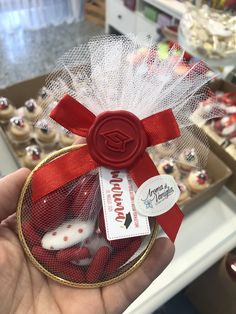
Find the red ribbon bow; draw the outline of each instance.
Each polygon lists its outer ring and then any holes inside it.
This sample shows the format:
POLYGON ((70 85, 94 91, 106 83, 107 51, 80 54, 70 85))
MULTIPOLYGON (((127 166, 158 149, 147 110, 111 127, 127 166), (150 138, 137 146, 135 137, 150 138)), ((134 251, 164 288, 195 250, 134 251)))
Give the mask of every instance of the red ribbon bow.
MULTIPOLYGON (((148 179, 159 174, 149 155, 144 150, 149 146, 160 144, 180 136, 180 130, 171 109, 168 109, 148 117, 140 121, 135 115, 125 110, 104 112, 97 117, 76 100, 67 94, 62 99, 52 111, 50 117, 65 128, 73 133, 87 138, 87 145, 65 154, 59 158, 57 158, 35 171, 32 180, 32 195, 33 201, 37 201, 42 197, 57 189, 76 178, 100 166, 109 167, 113 169, 126 169, 138 187, 148 179)), ((170 210, 163 214, 156 217, 158 223, 173 242, 174 242, 183 218, 183 215, 176 203, 170 210)))

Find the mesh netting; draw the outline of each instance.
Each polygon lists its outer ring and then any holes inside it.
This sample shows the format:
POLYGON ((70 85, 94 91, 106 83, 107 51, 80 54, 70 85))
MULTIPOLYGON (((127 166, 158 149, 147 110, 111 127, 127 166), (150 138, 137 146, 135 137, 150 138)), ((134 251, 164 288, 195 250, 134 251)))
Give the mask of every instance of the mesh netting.
MULTIPOLYGON (((158 57, 159 48, 151 41, 143 41, 131 35, 129 37, 123 36, 107 36, 95 38, 88 43, 75 48, 64 55, 58 60, 55 70, 48 77, 46 83, 47 95, 44 100, 43 112, 35 126, 42 125, 42 120, 45 121, 45 125, 54 128, 61 128, 49 116, 51 111, 65 94, 69 94, 96 115, 108 110, 118 110, 123 109, 131 112, 141 119, 170 108, 172 109, 182 133, 181 138, 173 141, 182 149, 196 147, 199 158, 197 168, 203 168, 206 164, 208 147, 207 138, 196 127, 192 127, 194 123, 199 125, 208 120, 223 115, 223 110, 219 108, 218 104, 208 87, 207 82, 212 79, 214 74, 206 75, 208 71, 206 64, 201 61, 189 66, 184 58, 184 52, 176 44, 169 49, 169 56, 164 60, 158 57), (208 112, 197 110, 199 103, 207 99, 211 99, 211 108, 208 112)), ((172 159, 177 159, 177 155, 171 154, 172 159)))
MULTIPOLYGON (((116 110, 123 109, 132 112, 141 119, 169 108, 173 109, 180 128, 192 125, 191 116, 197 107, 200 101, 205 100, 208 95, 208 90, 206 83, 213 77, 205 76, 208 69, 203 62, 199 62, 192 66, 187 65, 183 58, 184 54, 176 55, 177 46, 173 46, 169 51, 169 56, 165 61, 158 58, 158 47, 154 46, 153 42, 141 42, 136 38, 129 38, 122 36, 109 36, 96 38, 88 43, 75 48, 64 55, 58 60, 55 70, 49 76, 46 83, 47 95, 44 101, 44 111, 40 119, 44 118, 51 125, 58 127, 49 117, 49 113, 59 100, 67 93, 80 102, 87 108, 96 115, 107 110, 116 110), (134 58, 140 50, 138 58, 134 58)), ((210 117, 203 117, 207 120, 213 117, 215 113, 211 112, 210 117)))
MULTIPOLYGON (((191 164, 192 168, 202 169, 206 163, 208 150, 205 136, 198 128, 193 126, 193 114, 199 102, 203 101, 210 95, 206 84, 210 77, 205 75, 207 67, 201 62, 191 66, 187 65, 183 58, 183 53, 176 55, 177 46, 169 49, 169 57, 165 60, 161 60, 158 56, 158 48, 151 42, 142 42, 133 37, 108 37, 96 38, 88 43, 72 50, 59 59, 57 66, 53 73, 48 77, 46 85, 46 97, 42 100, 43 106, 43 112, 35 126, 43 127, 42 120, 46 127, 55 128, 62 128, 49 118, 50 112, 65 94, 69 94, 96 115, 109 110, 118 110, 122 109, 131 112, 141 119, 169 108, 172 109, 181 130, 181 137, 170 142, 153 147, 148 150, 157 167, 162 158, 170 158, 178 162, 180 153, 187 150, 196 154, 195 163, 191 164)), ((29 253, 48 274, 58 277, 74 284, 100 284, 124 274, 140 261, 142 256, 148 249, 153 238, 154 223, 151 223, 151 235, 142 237, 136 237, 120 240, 108 241, 106 236, 98 175, 97 170, 76 179, 33 204, 31 200, 31 186, 30 183, 23 197, 20 215, 22 234, 29 253)), ((219 114, 219 110, 211 110, 194 116, 194 122, 212 118, 219 114)))
MULTIPOLYGON (((106 236, 105 224, 104 220, 98 174, 96 170, 74 180, 44 197, 35 203, 31 202, 31 184, 28 185, 22 202, 21 213, 21 228, 23 237, 26 245, 34 259, 48 274, 55 278, 55 276, 61 278, 69 283, 83 285, 96 284, 100 284, 121 276, 134 266, 147 248, 150 242, 152 235, 109 241, 106 236)), ((153 232, 154 225, 150 224, 153 232)))

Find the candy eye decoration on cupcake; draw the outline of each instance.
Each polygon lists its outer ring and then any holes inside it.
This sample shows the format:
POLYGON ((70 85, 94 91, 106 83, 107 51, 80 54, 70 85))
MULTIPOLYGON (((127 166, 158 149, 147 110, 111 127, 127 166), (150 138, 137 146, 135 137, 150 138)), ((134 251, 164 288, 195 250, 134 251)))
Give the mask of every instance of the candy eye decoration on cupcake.
POLYGON ((51 143, 54 144, 56 136, 56 131, 50 128, 45 120, 41 120, 37 122, 37 127, 35 130, 35 134, 36 132, 37 139, 40 143, 45 144, 51 143))
POLYGON ((30 125, 21 117, 12 117, 10 120, 9 128, 8 129, 8 134, 11 139, 16 142, 25 142, 29 140, 30 138, 30 125))
POLYGON ((208 180, 208 175, 207 175, 205 170, 202 170, 198 172, 197 175, 197 180, 199 184, 204 185, 208 180))
POLYGON ((39 146, 35 145, 31 145, 33 146, 28 146, 26 149, 27 153, 29 153, 32 157, 33 160, 39 160, 40 158, 41 151, 39 146))
POLYGON ((190 190, 193 192, 197 193, 202 191, 208 188, 210 184, 209 182, 209 178, 206 172, 206 170, 195 170, 191 171, 187 179, 187 183, 190 190))
POLYGON ((24 105, 26 109, 30 112, 34 112, 37 106, 36 101, 34 99, 30 99, 26 101, 24 105))
POLYGON ((172 175, 175 179, 179 179, 180 177, 180 173, 173 159, 165 159, 161 160, 157 168, 159 173, 161 174, 165 174, 172 175))
POLYGON ((25 156, 23 156, 23 160, 24 166, 28 167, 29 169, 33 169, 34 167, 38 165, 38 164, 44 157, 44 155, 41 150, 39 146, 37 145, 30 145, 25 148, 25 152, 26 152, 25 156))
POLYGON ((37 119, 37 117, 41 114, 42 110, 40 106, 39 107, 34 99, 28 99, 24 104, 24 117, 31 122, 32 122, 37 119))
POLYGON ((194 148, 190 148, 192 149, 185 149, 180 155, 178 160, 180 168, 187 171, 191 170, 193 168, 197 167, 198 162, 198 158, 196 154, 196 152, 194 148))
POLYGON ((174 171, 174 165, 171 161, 170 163, 166 163, 163 167, 164 172, 167 174, 172 174, 174 171))
POLYGON ((185 153, 185 158, 187 161, 191 161, 195 160, 196 156, 195 154, 195 150, 193 149, 189 150, 186 150, 185 153))
POLYGON ((10 118, 14 115, 15 109, 11 104, 9 100, 8 99, 4 97, 0 97, 0 121, 4 122, 8 122, 10 118))
POLYGON ((45 98, 47 97, 47 91, 46 87, 42 87, 40 91, 39 92, 39 96, 44 99, 45 98))
POLYGON ((24 118, 16 117, 12 117, 10 121, 13 126, 20 128, 24 128, 25 124, 24 120, 22 119, 24 118))
POLYGON ((9 108, 9 103, 7 99, 8 98, 2 97, 0 99, 0 110, 5 110, 9 108))

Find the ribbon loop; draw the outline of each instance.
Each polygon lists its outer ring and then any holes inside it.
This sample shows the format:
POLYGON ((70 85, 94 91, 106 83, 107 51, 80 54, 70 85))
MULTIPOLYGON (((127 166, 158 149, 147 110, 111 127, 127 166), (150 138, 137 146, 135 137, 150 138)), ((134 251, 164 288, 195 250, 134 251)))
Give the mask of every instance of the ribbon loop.
POLYGON ((81 136, 86 137, 89 130, 96 117, 93 113, 92 113, 75 99, 69 95, 65 95, 59 102, 55 108, 51 112, 50 117, 65 128, 73 133, 81 136))
POLYGON ((54 191, 67 183, 80 176, 94 169, 98 166, 90 156, 88 152, 88 146, 83 146, 66 154, 55 159, 41 167, 36 170, 32 178, 32 198, 33 202, 37 201, 42 197, 54 191))
POLYGON ((149 141, 148 146, 151 146, 163 143, 176 138, 180 136, 180 130, 172 110, 168 109, 150 116, 146 118, 141 121, 148 136, 149 141))
MULTIPOLYGON (((151 177, 159 175, 156 167, 149 156, 145 151, 146 147, 162 143, 173 139, 180 136, 180 130, 171 109, 165 110, 144 119, 140 121, 137 117, 128 112, 118 111, 110 113, 106 112, 98 118, 86 108, 71 96, 65 95, 62 99, 52 111, 50 117, 71 132, 87 138, 89 146, 86 145, 63 155, 46 164, 35 171, 32 180, 32 197, 34 202, 76 178, 104 164, 104 160, 106 161, 105 165, 115 169, 128 168, 129 173, 132 178, 138 187, 151 177), (106 119, 107 125, 107 129, 103 127, 106 119), (102 146, 104 155, 100 156, 102 146), (129 162, 132 156, 135 162, 129 162), (98 148, 97 145, 98 137, 100 133, 98 148), (89 155, 93 152, 92 147, 96 153, 89 155), (118 168, 116 168, 118 162, 118 168)), ((157 221, 172 241, 174 242, 183 218, 183 215, 176 203, 169 211, 156 217, 157 221)))

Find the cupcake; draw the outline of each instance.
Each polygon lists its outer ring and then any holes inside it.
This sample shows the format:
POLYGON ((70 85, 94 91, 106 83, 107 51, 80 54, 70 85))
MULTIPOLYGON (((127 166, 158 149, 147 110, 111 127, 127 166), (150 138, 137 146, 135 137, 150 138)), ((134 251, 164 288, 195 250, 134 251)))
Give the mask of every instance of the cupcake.
POLYGON ((36 120, 36 119, 41 113, 42 112, 42 108, 41 107, 37 105, 36 101, 33 99, 28 99, 24 104, 24 115, 25 119, 26 119, 32 122, 36 120))
POLYGON ((11 103, 10 103, 8 99, 4 97, 0 97, 0 121, 4 123, 8 122, 14 115, 15 111, 15 109, 11 103))
POLYGON ((188 200, 190 195, 189 196, 189 192, 186 186, 182 182, 178 181, 177 184, 179 188, 180 192, 180 194, 179 198, 177 202, 180 206, 181 205, 188 200))
POLYGON ((191 149, 186 149, 180 154, 178 159, 179 165, 181 168, 182 169, 188 171, 192 169, 197 167, 198 161, 198 160, 195 149, 193 148, 191 149))
POLYGON ((158 144, 160 145, 154 146, 156 147, 158 152, 162 157, 171 156, 175 153, 176 149, 176 146, 173 141, 169 141, 162 144, 158 144))
POLYGON ((9 123, 8 133, 10 137, 14 142, 18 142, 20 143, 28 141, 30 138, 30 133, 31 129, 29 123, 26 121, 21 117, 19 117, 15 116, 10 119, 10 125, 9 123))
POLYGON ((180 177, 180 173, 173 159, 162 159, 159 164, 157 168, 159 173, 159 174, 163 175, 162 174, 172 175, 175 179, 179 179, 180 177))
POLYGON ((77 137, 72 133, 66 130, 63 130, 61 134, 60 132, 60 136, 59 138, 61 146, 64 147, 70 146, 74 144, 77 137))
POLYGON ((202 191, 208 188, 210 184, 209 183, 209 179, 207 174, 205 170, 192 170, 189 175, 187 179, 187 183, 190 190, 193 192, 197 193, 202 191))
POLYGON ((37 139, 40 143, 41 144, 55 144, 56 136, 56 131, 48 127, 48 125, 45 121, 41 120, 40 122, 39 120, 38 126, 35 131, 37 138, 37 139))
POLYGON ((45 101, 48 96, 48 94, 46 88, 47 87, 43 87, 39 90, 38 95, 38 96, 36 101, 38 105, 38 106, 42 106, 42 105, 45 101))
POLYGON ((29 145, 31 146, 26 147, 25 151, 26 153, 24 157, 23 158, 23 165, 32 170, 43 158, 44 157, 39 146, 37 145, 29 145))

